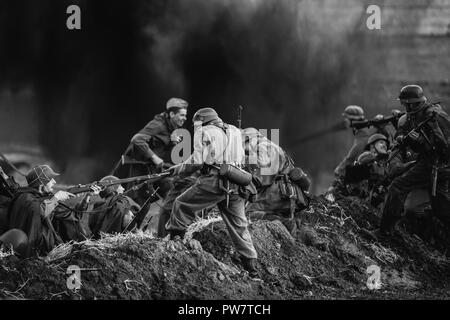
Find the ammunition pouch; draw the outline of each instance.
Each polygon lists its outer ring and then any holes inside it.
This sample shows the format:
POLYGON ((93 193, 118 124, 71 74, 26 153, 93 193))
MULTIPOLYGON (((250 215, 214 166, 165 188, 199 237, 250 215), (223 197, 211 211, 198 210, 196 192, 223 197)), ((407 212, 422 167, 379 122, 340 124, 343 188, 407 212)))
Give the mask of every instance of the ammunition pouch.
POLYGON ((295 168, 291 169, 288 175, 291 181, 301 188, 303 190, 308 191, 311 183, 309 179, 302 169, 298 167, 293 167, 295 168))
POLYGON ((292 206, 296 205, 299 210, 302 210, 309 207, 310 200, 301 187, 296 184, 292 182, 288 175, 280 175, 277 180, 278 180, 279 189, 281 194, 282 198, 291 200, 291 210, 293 210, 292 206))

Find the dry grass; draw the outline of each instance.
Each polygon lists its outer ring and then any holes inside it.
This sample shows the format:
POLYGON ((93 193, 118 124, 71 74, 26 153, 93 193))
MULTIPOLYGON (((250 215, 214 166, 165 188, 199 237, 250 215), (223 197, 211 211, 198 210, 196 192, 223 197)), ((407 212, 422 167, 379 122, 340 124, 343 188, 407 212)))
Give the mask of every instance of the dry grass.
POLYGON ((386 264, 390 263, 392 264, 399 260, 401 256, 397 255, 394 251, 385 247, 380 244, 372 243, 367 243, 363 241, 361 242, 367 247, 372 250, 375 257, 377 259, 381 262, 385 263, 386 264))
POLYGON ((219 216, 214 216, 212 215, 204 219, 200 219, 195 222, 189 226, 185 234, 184 240, 189 242, 192 238, 194 233, 200 232, 200 231, 204 229, 209 225, 216 222, 220 221, 223 219, 219 216))
POLYGON ((130 242, 132 242, 156 238, 150 233, 141 231, 140 229, 135 232, 122 233, 116 234, 101 234, 101 239, 97 240, 88 239, 81 242, 72 242, 64 243, 56 247, 45 257, 45 261, 51 262, 67 257, 72 251, 74 246, 81 247, 88 249, 92 249, 101 251, 105 251, 108 249, 113 249, 130 242))

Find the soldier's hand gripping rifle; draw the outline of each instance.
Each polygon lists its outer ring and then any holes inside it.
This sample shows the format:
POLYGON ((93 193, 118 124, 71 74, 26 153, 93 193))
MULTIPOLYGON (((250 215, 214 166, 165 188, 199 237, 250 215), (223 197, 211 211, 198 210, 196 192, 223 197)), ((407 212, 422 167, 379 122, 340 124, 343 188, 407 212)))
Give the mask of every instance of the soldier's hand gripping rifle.
POLYGON ((394 145, 387 161, 388 163, 394 159, 401 151, 406 145, 408 141, 408 138, 412 137, 414 135, 420 134, 424 135, 425 139, 429 142, 428 138, 426 136, 423 131, 424 126, 432 120, 434 120, 436 116, 436 112, 433 112, 430 116, 420 123, 414 128, 405 135, 399 142, 394 145))
POLYGON ((357 121, 353 121, 350 126, 351 127, 355 129, 359 129, 372 127, 381 127, 391 122, 394 127, 397 127, 397 123, 400 117, 406 113, 404 112, 398 112, 388 117, 381 117, 383 118, 376 117, 370 120, 357 121))
POLYGON ((153 183, 163 178, 171 175, 171 173, 166 171, 159 174, 147 175, 133 177, 115 180, 116 181, 95 182, 87 184, 81 185, 81 184, 67 188, 65 191, 69 192, 73 194, 77 194, 86 192, 90 192, 92 191, 91 187, 95 185, 104 188, 115 185, 122 184, 126 184, 132 182, 142 182, 153 183))

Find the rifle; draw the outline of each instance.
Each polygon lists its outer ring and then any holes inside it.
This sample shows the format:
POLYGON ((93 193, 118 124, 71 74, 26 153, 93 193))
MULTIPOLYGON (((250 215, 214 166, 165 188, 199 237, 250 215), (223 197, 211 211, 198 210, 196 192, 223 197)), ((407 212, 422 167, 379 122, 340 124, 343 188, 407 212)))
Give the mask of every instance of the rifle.
POLYGON ((354 122, 351 123, 350 127, 357 129, 368 128, 372 126, 375 127, 380 127, 385 125, 389 123, 391 123, 395 126, 399 118, 405 114, 405 112, 403 112, 398 114, 387 117, 380 119, 374 118, 370 120, 366 120, 354 122))
POLYGON ((146 175, 127 178, 119 179, 115 181, 99 182, 94 182, 87 184, 81 185, 81 184, 67 188, 65 191, 69 192, 73 194, 77 194, 91 191, 91 187, 95 185, 106 188, 107 187, 120 184, 126 184, 132 182, 142 182, 153 183, 163 178, 171 175, 171 172, 165 171, 159 174, 146 175))
POLYGON ((401 151, 402 148, 406 145, 407 139, 408 137, 412 135, 413 132, 417 132, 424 135, 426 140, 430 143, 428 139, 424 133, 422 129, 427 123, 434 119, 435 119, 436 113, 433 112, 431 116, 430 116, 420 123, 414 128, 407 133, 400 142, 395 145, 392 150, 395 150, 390 155, 387 161, 388 163, 394 159, 401 151))

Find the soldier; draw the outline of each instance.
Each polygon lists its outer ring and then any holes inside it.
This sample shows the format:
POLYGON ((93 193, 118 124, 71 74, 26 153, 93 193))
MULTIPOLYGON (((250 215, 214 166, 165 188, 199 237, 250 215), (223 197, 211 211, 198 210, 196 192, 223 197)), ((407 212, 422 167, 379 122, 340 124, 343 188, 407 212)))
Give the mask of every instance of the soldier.
POLYGON ((407 112, 407 121, 406 126, 410 128, 417 128, 422 121, 429 120, 420 130, 416 130, 407 136, 405 141, 418 155, 417 162, 403 174, 394 179, 389 187, 389 191, 383 211, 380 231, 388 235, 392 234, 396 222, 401 217, 406 197, 412 190, 425 189, 430 193, 436 192, 431 201, 433 214, 448 224, 449 180, 450 148, 449 144, 450 132, 450 118, 442 109, 440 105, 428 103, 421 87, 417 85, 407 85, 401 89, 399 99, 407 112))
MULTIPOLYGON (((140 210, 140 206, 131 199, 123 194, 124 189, 120 184, 107 187, 99 193, 102 200, 94 203, 93 208, 94 212, 89 215, 89 227, 95 239, 100 239, 100 232, 107 233, 119 233, 125 230, 134 217, 134 214, 140 210)), ((106 176, 99 181, 102 182, 110 182, 120 180, 114 176, 106 176)))
MULTIPOLYGON (((373 128, 364 128, 358 129, 352 128, 354 137, 354 141, 352 146, 348 153, 334 171, 335 177, 336 177, 328 191, 337 191, 347 195, 348 193, 344 179, 346 172, 346 168, 354 164, 360 154, 364 152, 364 148, 366 147, 368 139, 372 134, 376 133, 376 129, 372 127, 373 128)), ((361 122, 365 121, 364 110, 359 106, 351 105, 346 107, 342 116, 343 116, 347 127, 350 128, 354 122, 361 122)))
POLYGON ((295 168, 293 161, 282 148, 265 137, 256 128, 247 128, 242 131, 246 156, 246 162, 251 168, 254 164, 253 174, 256 187, 258 192, 254 201, 248 204, 246 208, 246 212, 251 220, 262 219, 272 220, 277 219, 283 222, 290 232, 293 233, 295 225, 292 224, 294 210, 300 207, 300 209, 307 207, 307 199, 305 198, 304 191, 308 191, 310 182, 306 174, 299 168, 295 168), (297 183, 294 183, 289 176, 294 169, 298 171, 299 175, 297 183), (293 194, 283 194, 282 190, 291 190, 293 194))
POLYGON ((376 207, 383 202, 389 179, 388 164, 387 165, 389 140, 386 136, 376 133, 369 138, 366 148, 367 151, 363 152, 358 158, 357 165, 364 166, 368 168, 367 184, 369 200, 372 206, 376 207))
POLYGON ((244 163, 244 154, 241 133, 237 128, 222 121, 215 110, 211 108, 204 108, 197 111, 193 117, 195 127, 194 140, 194 153, 184 162, 175 166, 171 169, 175 175, 187 176, 201 168, 201 174, 194 185, 176 198, 167 227, 172 239, 177 235, 183 236, 188 226, 194 221, 196 212, 217 204, 236 250, 240 254, 242 264, 252 277, 257 277, 256 264, 257 254, 248 227, 248 222, 245 216, 244 207, 245 201, 237 185, 225 180, 219 173, 218 166, 224 163, 240 166, 244 163))
POLYGON ((18 229, 23 231, 27 235, 29 244, 27 254, 36 253, 40 254, 47 253, 55 246, 63 242, 55 230, 52 223, 53 213, 59 202, 68 199, 74 195, 64 191, 59 191, 53 194, 53 187, 56 182, 54 178, 59 175, 52 170, 48 165, 39 165, 31 169, 26 176, 28 186, 24 188, 19 189, 12 200, 8 215, 9 225, 9 229, 18 229))
MULTIPOLYGON (((182 138, 175 130, 181 128, 186 120, 188 104, 185 100, 177 98, 172 98, 167 101, 166 107, 166 111, 155 116, 145 127, 132 137, 130 144, 125 152, 125 156, 129 156, 134 160, 130 169, 129 176, 134 176, 157 173, 173 165, 171 158, 171 152, 173 148, 177 143, 181 142, 182 138)), ((143 210, 148 210, 150 203, 165 197, 168 192, 173 186, 171 178, 166 178, 159 181, 152 186, 147 185, 139 189, 132 197, 139 205, 144 206, 143 210), (157 188, 157 194, 154 192, 157 188)), ((141 220, 138 225, 142 222, 141 220)))
MULTIPOLYGON (((337 177, 343 177, 345 174, 345 170, 348 165, 352 165, 357 159, 357 158, 364 150, 367 144, 368 138, 374 133, 373 130, 366 128, 360 129, 352 129, 354 137, 354 142, 349 152, 341 162, 336 168, 334 172, 337 177)), ((351 105, 346 107, 343 114, 342 114, 347 125, 349 127, 351 126, 352 122, 365 121, 364 110, 360 107, 355 105, 351 105)))

